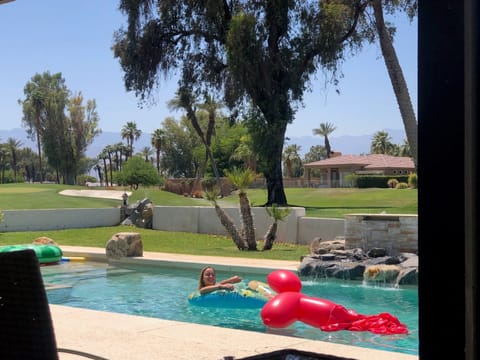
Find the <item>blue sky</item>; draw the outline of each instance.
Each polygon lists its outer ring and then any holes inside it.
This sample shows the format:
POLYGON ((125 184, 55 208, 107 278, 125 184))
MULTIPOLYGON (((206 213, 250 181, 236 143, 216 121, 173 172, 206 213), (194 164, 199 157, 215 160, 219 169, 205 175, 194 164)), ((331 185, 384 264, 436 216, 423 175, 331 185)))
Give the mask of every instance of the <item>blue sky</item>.
MULTIPOLYGON (((125 23, 125 18, 117 9, 119 1, 111 0, 83 0, 79 1, 57 0, 17 0, 0 7, 0 129, 21 128, 22 111, 16 100, 24 98, 23 87, 37 73, 48 71, 52 73, 61 72, 69 89, 74 92, 81 91, 85 99, 96 99, 100 121, 99 125, 102 130, 118 132, 127 121, 135 121, 142 132, 149 133, 160 127, 163 120, 168 116, 179 118, 180 113, 169 111, 165 103, 173 98, 176 87, 176 79, 163 82, 157 90, 156 106, 140 108, 134 94, 125 91, 122 71, 110 48, 113 42, 113 33, 125 23)), ((318 128, 321 122, 332 122, 337 128, 332 136, 371 134, 384 129, 403 129, 403 125, 379 46, 375 44, 364 48, 360 54, 347 60, 342 67, 344 76, 339 83, 340 94, 336 94, 334 86, 326 84, 324 74, 319 72, 314 82, 313 92, 305 94, 305 107, 298 110, 294 123, 287 128, 287 137, 312 136, 312 128, 318 128)), ((389 19, 397 25, 397 35, 394 45, 408 85, 414 108, 417 102, 417 23, 410 24, 405 15, 399 14, 395 19, 389 19)))

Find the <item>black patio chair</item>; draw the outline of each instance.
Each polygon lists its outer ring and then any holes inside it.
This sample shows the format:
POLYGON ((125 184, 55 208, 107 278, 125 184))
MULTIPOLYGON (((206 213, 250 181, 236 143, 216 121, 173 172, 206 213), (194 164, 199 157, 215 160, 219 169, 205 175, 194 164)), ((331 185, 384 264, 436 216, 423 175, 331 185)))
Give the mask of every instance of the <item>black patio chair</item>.
POLYGON ((105 360, 104 358, 91 354, 71 349, 61 349, 57 348, 52 318, 37 256, 32 249, 0 253, 0 359, 57 360, 59 351, 87 358, 99 360, 105 360))

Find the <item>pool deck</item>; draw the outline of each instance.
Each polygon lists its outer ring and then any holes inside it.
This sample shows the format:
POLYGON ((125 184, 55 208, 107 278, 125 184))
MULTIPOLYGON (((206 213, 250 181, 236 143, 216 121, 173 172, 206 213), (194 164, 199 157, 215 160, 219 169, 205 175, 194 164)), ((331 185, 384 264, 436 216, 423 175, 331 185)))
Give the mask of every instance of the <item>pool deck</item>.
MULTIPOLYGON (((267 334, 180 322, 82 309, 57 305, 50 305, 58 348, 84 352, 101 358, 125 360, 166 359, 203 359, 207 360, 238 359, 285 349, 291 349, 335 356, 342 358, 361 360, 409 360, 420 359, 417 356, 350 346, 271 334, 267 334)), ((125 260, 130 263, 171 265, 178 264, 200 268, 207 264, 213 265, 218 269, 233 271, 244 271, 247 267, 268 272, 275 269, 297 270, 298 262, 271 260, 257 260, 238 258, 225 258, 145 252, 143 258, 130 258, 125 260)), ((98 260, 105 259, 104 249, 79 247, 61 246, 65 256, 82 256, 98 260)), ((86 358, 74 354, 59 352, 60 360, 72 360, 86 358)))

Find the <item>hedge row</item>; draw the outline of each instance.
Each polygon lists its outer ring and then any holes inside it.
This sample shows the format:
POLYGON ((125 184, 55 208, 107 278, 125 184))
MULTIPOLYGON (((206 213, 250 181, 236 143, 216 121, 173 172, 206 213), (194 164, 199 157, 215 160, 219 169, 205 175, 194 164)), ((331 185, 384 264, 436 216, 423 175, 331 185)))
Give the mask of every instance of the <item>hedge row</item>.
POLYGON ((403 182, 408 184, 409 175, 397 175, 399 176, 391 175, 356 175, 355 178, 356 186, 359 188, 388 188, 388 180, 393 179, 397 179, 399 183, 403 182))

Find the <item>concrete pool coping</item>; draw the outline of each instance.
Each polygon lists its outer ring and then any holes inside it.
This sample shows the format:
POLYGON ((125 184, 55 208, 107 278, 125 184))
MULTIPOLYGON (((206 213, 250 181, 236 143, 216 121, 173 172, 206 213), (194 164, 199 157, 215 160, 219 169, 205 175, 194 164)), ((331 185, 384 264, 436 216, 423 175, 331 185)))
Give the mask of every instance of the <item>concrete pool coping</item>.
MULTIPOLYGON (((108 359, 206 359, 217 360, 229 356, 237 359, 284 349, 291 349, 360 360, 417 360, 418 356, 304 339, 271 334, 265 334, 254 332, 144 317, 82 309, 58 305, 50 305, 58 348, 68 349, 85 352, 108 359)), ((163 266, 177 264, 199 268, 209 264, 223 270, 244 270, 248 267, 267 272, 279 268, 293 270, 297 269, 298 263, 289 261, 243 259, 145 252, 143 258, 128 258, 126 262, 149 265, 158 264, 163 266)), ((99 261, 106 261, 104 250, 96 248, 61 246, 65 257, 80 256, 99 261)), ((59 352, 60 360, 82 359, 77 355, 59 352)))

